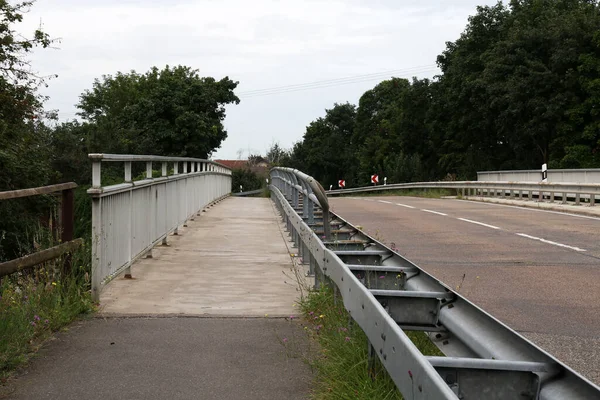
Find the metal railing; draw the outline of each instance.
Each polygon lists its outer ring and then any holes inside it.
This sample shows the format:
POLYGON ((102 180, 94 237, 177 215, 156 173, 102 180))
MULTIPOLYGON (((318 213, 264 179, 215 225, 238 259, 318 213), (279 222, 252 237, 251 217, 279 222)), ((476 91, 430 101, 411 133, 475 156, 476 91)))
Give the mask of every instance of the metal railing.
POLYGON ((131 273, 130 268, 135 260, 149 251, 161 241, 166 244, 167 236, 171 233, 176 234, 179 227, 210 203, 229 195, 231 188, 231 170, 222 165, 205 159, 140 155, 89 154, 92 164, 92 187, 87 191, 92 197, 92 298, 98 301, 102 287, 116 276, 124 272, 129 277, 131 273), (108 186, 101 186, 101 166, 103 162, 124 162, 124 183, 108 186), (145 178, 137 181, 132 181, 132 163, 145 163, 146 169, 145 178), (161 177, 153 178, 153 163, 160 164, 161 177))
POLYGON ((309 224, 315 223, 315 217, 314 213, 315 207, 319 207, 323 214, 321 219, 323 223, 324 235, 326 239, 330 239, 329 208, 327 197, 323 188, 318 181, 298 170, 289 168, 276 167, 272 169, 270 174, 272 181, 272 185, 275 185, 287 198, 291 199, 292 206, 296 208, 300 207, 299 200, 301 194, 305 200, 302 205, 302 211, 309 224))
POLYGON ((306 188, 315 186, 315 180, 297 171, 276 169, 272 173, 271 194, 283 217, 301 258, 310 262, 309 272, 314 272, 316 287, 324 283, 333 284, 353 319, 368 336, 370 357, 376 354, 405 398, 423 400, 427 399, 500 400, 508 399, 575 400, 600 399, 600 388, 475 305, 449 287, 390 249, 334 214, 330 222, 323 212, 323 222, 311 220, 312 205, 328 209, 327 198, 319 198, 317 202, 306 188), (447 357, 428 357, 423 355, 403 331, 426 331, 432 341, 447 357), (332 229, 329 236, 323 237, 324 229, 329 224, 332 229))
POLYGON ((515 182, 453 181, 441 181, 439 182, 428 182, 404 183, 362 187, 327 191, 328 196, 358 193, 398 190, 417 189, 448 189, 455 190, 463 196, 481 196, 530 200, 535 199, 553 202, 559 200, 564 204, 571 202, 578 205, 584 200, 593 207, 600 196, 600 184, 556 183, 515 182))
MULTIPOLYGON (((600 169, 547 169, 547 181, 554 183, 572 183, 576 182, 581 183, 593 183, 600 184, 600 169)), ((477 172, 477 181, 500 181, 523 182, 540 182, 542 178, 541 170, 508 170, 504 171, 485 171, 477 172)))

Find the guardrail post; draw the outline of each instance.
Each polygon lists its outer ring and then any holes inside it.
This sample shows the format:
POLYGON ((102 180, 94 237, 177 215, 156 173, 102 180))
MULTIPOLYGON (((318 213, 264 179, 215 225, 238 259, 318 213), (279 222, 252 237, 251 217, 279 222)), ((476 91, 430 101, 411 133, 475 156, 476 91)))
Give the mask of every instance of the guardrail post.
POLYGON ((580 195, 581 194, 577 193, 574 195, 576 196, 575 199, 575 203, 576 205, 580 205, 580 195))
POLYGON ((308 224, 310 225, 314 224, 314 202, 309 198, 311 197, 307 196, 308 206, 308 224))
POLYGON ((369 375, 373 381, 376 377, 378 373, 378 371, 376 371, 376 362, 377 356, 375 348, 369 340, 367 340, 368 350, 368 359, 367 366, 369 375))
POLYGON ((326 208, 322 208, 323 217, 324 235, 326 240, 331 240, 331 230, 329 218, 329 210, 326 208))
POLYGON ((552 204, 555 200, 555 194, 552 190, 552 192, 550 192, 550 201, 552 204))
POLYGON ((562 193, 562 197, 561 202, 562 204, 566 204, 567 202, 567 193, 562 193))
POLYGON ((595 206, 595 194, 590 194, 590 206, 595 206))
POLYGON ((528 192, 528 200, 532 201, 533 192, 534 191, 530 190, 528 192))

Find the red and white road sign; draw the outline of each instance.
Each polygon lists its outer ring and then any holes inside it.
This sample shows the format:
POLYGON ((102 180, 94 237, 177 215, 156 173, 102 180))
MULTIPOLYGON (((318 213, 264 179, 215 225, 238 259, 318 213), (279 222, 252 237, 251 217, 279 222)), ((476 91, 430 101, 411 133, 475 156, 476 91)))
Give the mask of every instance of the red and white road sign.
POLYGON ((371 176, 371 182, 374 184, 378 184, 379 182, 378 174, 377 176, 376 174, 371 176))
POLYGON ((344 187, 345 189, 345 180, 339 180, 338 182, 338 186, 343 189, 344 187))

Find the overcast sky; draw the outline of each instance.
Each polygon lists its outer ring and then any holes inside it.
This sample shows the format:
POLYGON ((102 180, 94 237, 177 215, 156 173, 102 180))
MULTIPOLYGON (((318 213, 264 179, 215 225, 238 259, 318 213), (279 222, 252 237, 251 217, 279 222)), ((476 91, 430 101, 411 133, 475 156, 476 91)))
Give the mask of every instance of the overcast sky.
POLYGON ((468 16, 474 14, 477 5, 494 4, 496 0, 340 0, 336 1, 314 0, 222 0, 218 1, 152 0, 38 0, 18 30, 30 33, 40 22, 51 36, 61 39, 57 50, 37 51, 31 58, 35 69, 44 74, 59 74, 42 93, 51 96, 46 108, 58 109, 61 120, 75 118, 77 97, 92 85, 94 78, 123 71, 145 72, 153 66, 186 65, 200 70, 201 75, 219 78, 227 76, 240 83, 236 91, 242 100, 240 104, 228 107, 225 124, 229 136, 212 158, 245 158, 249 152, 264 154, 274 141, 286 148, 301 139, 307 125, 335 103, 351 102, 356 104, 362 93, 389 76, 408 77, 431 77, 438 72, 435 63, 436 57, 445 47, 445 41, 454 41, 465 28, 468 16), (275 91, 278 94, 243 94, 251 91, 324 81, 311 90, 296 90, 305 86, 275 91))

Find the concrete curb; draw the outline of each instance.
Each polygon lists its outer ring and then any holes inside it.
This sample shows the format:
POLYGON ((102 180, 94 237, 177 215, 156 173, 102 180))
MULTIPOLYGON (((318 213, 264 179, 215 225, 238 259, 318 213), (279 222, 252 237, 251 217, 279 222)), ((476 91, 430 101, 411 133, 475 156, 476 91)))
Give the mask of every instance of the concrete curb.
POLYGON ((600 207, 594 207, 594 209, 589 206, 564 205, 535 201, 530 201, 510 200, 489 198, 470 196, 464 196, 463 200, 473 201, 496 204, 507 205, 518 207, 529 208, 546 211, 552 211, 568 213, 578 215, 582 215, 596 217, 600 218, 600 207))

